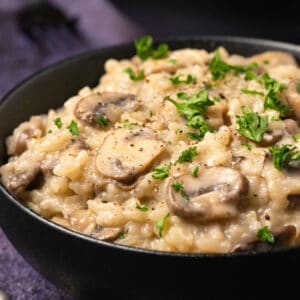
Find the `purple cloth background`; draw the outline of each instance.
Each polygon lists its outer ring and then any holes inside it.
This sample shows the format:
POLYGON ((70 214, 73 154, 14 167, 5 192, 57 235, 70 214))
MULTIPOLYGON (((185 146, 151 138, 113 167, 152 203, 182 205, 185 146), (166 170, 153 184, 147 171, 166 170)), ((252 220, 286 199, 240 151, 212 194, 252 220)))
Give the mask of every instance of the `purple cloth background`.
MULTIPOLYGON (((91 48, 100 47, 134 39, 141 34, 141 30, 124 16, 114 7, 108 1, 96 0, 83 1, 81 0, 51 0, 53 4, 57 4, 64 9, 67 15, 74 16, 79 18, 79 28, 86 41, 82 42, 73 42, 67 46, 59 42, 55 50, 47 53, 40 51, 32 42, 22 35, 16 23, 15 13, 20 7, 30 1, 14 0, 0 0, 0 97, 21 80, 39 69, 56 61, 91 48)), ((57 300, 64 300, 69 298, 56 288, 33 269, 17 252, 6 238, 0 227, 0 288, 7 292, 13 300, 44 300, 48 299, 57 300)))

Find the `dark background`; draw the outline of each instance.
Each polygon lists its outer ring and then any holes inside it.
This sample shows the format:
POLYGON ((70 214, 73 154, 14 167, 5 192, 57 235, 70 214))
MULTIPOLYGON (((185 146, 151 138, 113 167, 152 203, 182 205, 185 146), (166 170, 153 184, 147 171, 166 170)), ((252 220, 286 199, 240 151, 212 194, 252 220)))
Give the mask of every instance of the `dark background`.
MULTIPOLYGON (((286 41, 300 44, 300 1, 288 1, 277 4, 273 1, 222 1, 218 0, 208 1, 175 0, 171 1, 126 1, 116 0, 112 1, 104 0, 50 0, 54 5, 60 8, 69 19, 76 18, 78 34, 74 36, 64 32, 52 30, 51 35, 45 34, 41 40, 30 39, 21 29, 17 17, 23 7, 33 2, 29 0, 0 0, 0 97, 21 80, 41 68, 64 58, 86 50, 115 44, 132 40, 146 33, 158 38, 181 35, 222 35, 255 37, 286 41)), ((0 287, 11 295, 11 299, 31 299, 35 300, 52 299, 69 299, 38 274, 17 254, 0 229, 0 287)))

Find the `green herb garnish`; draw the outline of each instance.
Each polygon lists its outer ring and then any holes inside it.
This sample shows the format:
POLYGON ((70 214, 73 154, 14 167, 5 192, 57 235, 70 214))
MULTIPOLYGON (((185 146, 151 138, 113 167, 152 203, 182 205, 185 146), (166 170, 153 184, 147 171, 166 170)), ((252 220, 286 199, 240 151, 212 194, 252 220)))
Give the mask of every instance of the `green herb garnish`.
POLYGON ((59 117, 54 120, 54 124, 60 129, 62 128, 62 122, 60 117, 59 117))
POLYGON ((162 237, 166 221, 170 216, 170 213, 169 213, 162 218, 156 222, 156 227, 158 231, 159 235, 159 237, 162 237))
POLYGON ((281 120, 280 117, 276 116, 274 116, 270 119, 273 121, 280 121, 281 120))
POLYGON ((173 64, 177 64, 178 61, 175 59, 169 59, 168 61, 169 63, 175 65, 173 64))
POLYGON ((222 59, 220 53, 219 49, 217 49, 209 65, 209 69, 211 72, 213 80, 218 80, 222 79, 226 76, 229 71, 233 71, 235 75, 237 75, 241 73, 245 73, 250 72, 258 66, 256 63, 253 63, 245 66, 233 65, 229 64, 222 59))
POLYGON ((118 239, 125 239, 125 238, 129 231, 129 228, 126 228, 123 232, 119 234, 118 239))
POLYGON ((183 151, 177 161, 178 163, 191 162, 192 162, 193 158, 198 155, 197 149, 195 145, 194 147, 191 147, 186 150, 183 151))
POLYGON ((98 124, 102 127, 104 127, 108 125, 110 121, 105 116, 101 115, 101 116, 96 117, 96 120, 98 124))
POLYGON ((273 235, 270 231, 267 226, 266 226, 262 227, 262 228, 258 230, 256 234, 259 239, 264 242, 267 242, 273 244, 275 241, 275 239, 273 235))
POLYGON ((129 121, 127 118, 124 122, 124 128, 130 130, 132 130, 134 126, 138 125, 139 124, 135 122, 133 123, 129 123, 129 121))
POLYGON ((266 116, 261 116, 257 113, 252 111, 248 108, 247 112, 243 106, 243 115, 238 115, 237 114, 236 119, 238 126, 237 131, 242 135, 247 138, 255 142, 259 142, 261 141, 264 134, 267 130, 268 124, 268 117, 266 116))
POLYGON ((245 94, 257 95, 264 96, 264 93, 259 91, 253 90, 241 89, 241 92, 245 94))
POLYGON ((67 127, 72 135, 77 136, 79 135, 79 132, 77 124, 73 119, 70 124, 67 127))
POLYGON ((177 191, 178 191, 183 199, 187 202, 189 201, 189 197, 185 194, 184 190, 183 185, 182 183, 176 180, 175 179, 172 183, 172 187, 177 191))
POLYGON ((274 167, 278 170, 281 171, 283 167, 289 163, 289 162, 299 160, 300 158, 300 151, 297 151, 297 147, 295 146, 285 144, 279 147, 277 146, 273 146, 269 147, 269 149, 272 154, 274 167))
POLYGON ((50 128, 48 131, 48 134, 51 134, 52 132, 52 130, 50 128))
POLYGON ((206 90, 210 90, 212 88, 212 84, 207 82, 203 82, 203 84, 206 90))
POLYGON ((243 143, 242 141, 241 145, 245 147, 246 147, 250 152, 252 148, 250 144, 247 143, 243 143))
POLYGON ((163 179, 168 177, 169 175, 170 168, 171 166, 166 164, 164 165, 158 166, 153 168, 153 171, 152 178, 157 179, 163 179))
POLYGON ((144 79, 145 77, 144 72, 143 70, 139 71, 141 72, 135 73, 132 68, 128 67, 124 69, 124 72, 127 73, 132 81, 140 81, 144 79))
POLYGON ((164 43, 158 45, 156 49, 153 48, 153 39, 150 35, 146 35, 136 40, 135 43, 136 53, 139 58, 144 61, 150 57, 157 59, 167 56, 169 49, 168 45, 164 43))
POLYGON ((197 166, 193 168, 191 172, 191 175, 195 177, 198 177, 199 169, 199 167, 197 166))
POLYGON ((148 210, 148 205, 147 204, 143 205, 141 205, 137 204, 136 207, 137 209, 143 212, 147 212, 148 210))
POLYGON ((300 82, 297 82, 296 86, 296 90, 300 95, 300 82))
POLYGON ((179 78, 183 75, 180 74, 179 74, 169 77, 170 81, 174 84, 176 85, 179 84, 189 84, 196 83, 196 78, 194 77, 190 74, 187 75, 186 79, 181 79, 179 78))
POLYGON ((300 141, 300 133, 296 134, 293 136, 293 138, 295 141, 300 141))

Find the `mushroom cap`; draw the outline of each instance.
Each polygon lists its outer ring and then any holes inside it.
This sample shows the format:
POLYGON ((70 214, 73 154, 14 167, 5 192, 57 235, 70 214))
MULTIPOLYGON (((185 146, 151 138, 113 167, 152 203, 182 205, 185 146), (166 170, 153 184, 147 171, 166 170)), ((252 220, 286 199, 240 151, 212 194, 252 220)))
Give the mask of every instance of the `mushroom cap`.
POLYGON ((94 232, 90 235, 93 237, 104 241, 111 241, 111 242, 117 239, 120 234, 122 233, 122 229, 118 227, 102 227, 98 225, 97 225, 94 232))
POLYGON ((296 117, 296 118, 300 120, 300 94, 297 89, 298 84, 300 84, 300 79, 296 80, 298 79, 290 81, 290 82, 284 92, 285 98, 285 100, 289 106, 293 109, 294 114, 296 117))
POLYGON ((275 144, 283 137, 284 133, 282 129, 275 129, 270 132, 266 132, 263 136, 262 140, 259 142, 257 144, 262 147, 267 147, 275 144))
POLYGON ((134 129, 130 130, 122 128, 116 130, 111 134, 106 137, 98 152, 96 160, 96 165, 99 172, 105 176, 124 183, 131 183, 136 179, 138 175, 144 172, 158 155, 162 153, 165 148, 165 143, 160 140, 152 129, 145 127, 135 127, 134 129))
POLYGON ((113 123, 117 121, 121 115, 124 110, 134 110, 137 106, 136 97, 132 94, 112 92, 105 92, 100 94, 93 93, 81 99, 76 105, 74 113, 77 118, 82 121, 88 125, 94 126, 98 126, 97 118, 101 116, 105 116, 109 121, 113 123))
POLYGON ((248 180, 237 170, 227 167, 215 166, 217 167, 207 167, 200 170, 198 177, 194 177, 189 173, 185 173, 175 179, 183 183, 183 193, 190 199, 187 201, 183 198, 181 194, 172 187, 172 179, 169 179, 168 187, 167 204, 172 213, 181 217, 196 220, 200 222, 206 222, 230 218, 236 216, 238 212, 237 204, 240 199, 248 193, 248 180))

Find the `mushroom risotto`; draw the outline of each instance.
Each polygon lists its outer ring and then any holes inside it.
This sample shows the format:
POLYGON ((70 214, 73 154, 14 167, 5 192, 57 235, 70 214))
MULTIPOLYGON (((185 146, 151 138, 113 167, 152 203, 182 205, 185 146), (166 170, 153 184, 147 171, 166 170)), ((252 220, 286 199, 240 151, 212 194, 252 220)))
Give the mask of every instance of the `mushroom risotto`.
POLYGON ((7 139, 8 162, 0 168, 2 184, 37 213, 58 224, 98 239, 125 245, 165 251, 218 253, 267 249, 300 244, 300 127, 300 71, 293 56, 285 52, 270 51, 248 57, 228 53, 222 46, 211 53, 201 49, 182 49, 171 51, 167 44, 153 45, 151 36, 145 36, 135 41, 136 55, 130 59, 109 59, 105 64, 105 72, 96 88, 84 87, 58 110, 50 109, 47 115, 33 116, 27 121, 19 125, 7 139))

